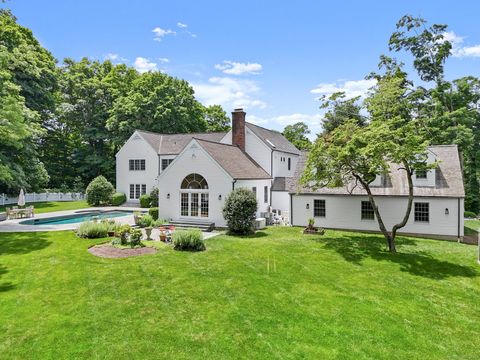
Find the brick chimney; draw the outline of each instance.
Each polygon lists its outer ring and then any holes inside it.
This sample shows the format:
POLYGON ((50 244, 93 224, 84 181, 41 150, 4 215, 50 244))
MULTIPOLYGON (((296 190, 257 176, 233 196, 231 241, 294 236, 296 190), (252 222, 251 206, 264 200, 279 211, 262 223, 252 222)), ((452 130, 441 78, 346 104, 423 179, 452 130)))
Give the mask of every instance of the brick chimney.
POLYGON ((241 107, 232 111, 232 144, 237 146, 243 151, 245 151, 245 116, 246 114, 241 107))

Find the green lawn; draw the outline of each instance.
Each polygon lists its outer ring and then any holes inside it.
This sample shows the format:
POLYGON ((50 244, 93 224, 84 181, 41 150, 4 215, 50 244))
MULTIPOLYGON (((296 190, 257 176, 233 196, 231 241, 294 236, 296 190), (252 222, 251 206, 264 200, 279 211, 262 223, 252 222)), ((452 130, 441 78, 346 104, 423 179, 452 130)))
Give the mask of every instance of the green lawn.
POLYGON ((222 235, 206 241, 208 251, 200 253, 181 253, 162 245, 157 254, 125 259, 100 259, 89 254, 86 248, 101 241, 80 239, 70 232, 0 234, 0 358, 169 359, 295 359, 299 358, 320 359, 477 359, 480 351, 480 268, 476 261, 476 247, 452 242, 406 238, 398 238, 399 255, 385 253, 382 236, 328 230, 324 237, 301 235, 299 228, 270 228, 251 238, 239 238, 222 235))
POLYGON ((480 233, 480 220, 465 220, 465 235, 469 235, 478 233, 479 231, 480 233))
MULTIPOLYGON (((79 201, 47 202, 40 202, 30 203, 26 206, 33 205, 36 213, 44 213, 58 211, 73 210, 91 207, 86 203, 88 202, 81 200, 83 201, 79 201)), ((0 212, 5 212, 5 206, 0 206, 0 212)), ((9 207, 13 205, 5 205, 9 207)))

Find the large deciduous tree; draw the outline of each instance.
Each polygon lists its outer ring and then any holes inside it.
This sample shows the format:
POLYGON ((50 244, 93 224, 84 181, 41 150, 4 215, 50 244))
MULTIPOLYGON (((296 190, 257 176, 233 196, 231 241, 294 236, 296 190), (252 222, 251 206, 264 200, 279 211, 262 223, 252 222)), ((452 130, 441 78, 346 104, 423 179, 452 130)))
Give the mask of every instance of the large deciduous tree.
POLYGON ((311 132, 307 125, 303 122, 298 122, 291 125, 287 125, 284 130, 283 134, 287 140, 288 140, 293 144, 300 150, 306 150, 311 147, 311 143, 307 135, 311 132))
POLYGON ((323 96, 320 98, 321 104, 320 108, 326 110, 323 120, 322 119, 323 134, 329 133, 346 122, 354 120, 359 126, 365 125, 365 118, 360 114, 361 106, 359 103, 360 97, 347 98, 346 94, 343 92, 336 92, 329 96, 323 96))
POLYGON ((220 105, 211 105, 204 108, 204 113, 207 129, 207 131, 212 132, 227 132, 230 128, 230 119, 227 114, 220 105))
POLYGON ((415 170, 432 168, 436 164, 427 164, 427 142, 423 134, 421 121, 415 117, 415 102, 410 96, 415 98, 403 71, 394 71, 378 78, 378 82, 364 103, 370 115, 368 123, 361 127, 356 119, 348 120, 330 132, 319 137, 314 144, 301 182, 311 187, 326 186, 332 187, 345 186, 352 189, 358 185, 365 191, 373 208, 380 229, 386 240, 389 251, 396 252, 395 239, 397 231, 405 226, 411 213, 413 198, 413 183, 412 176, 415 170), (407 178, 408 196, 405 211, 400 212, 398 221, 391 229, 387 229, 380 209, 372 192, 371 185, 378 175, 390 173, 392 171, 400 171, 407 178))

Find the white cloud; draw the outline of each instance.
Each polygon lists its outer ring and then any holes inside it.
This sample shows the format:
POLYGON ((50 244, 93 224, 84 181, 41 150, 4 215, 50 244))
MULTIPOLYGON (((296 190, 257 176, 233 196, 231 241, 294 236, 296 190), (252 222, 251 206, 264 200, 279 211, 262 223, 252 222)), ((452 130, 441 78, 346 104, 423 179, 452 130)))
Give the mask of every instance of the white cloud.
POLYGON ((459 36, 452 31, 443 33, 444 39, 452 43, 452 55, 459 58, 466 57, 480 57, 480 44, 475 45, 471 46, 463 46, 464 41, 464 37, 459 36))
POLYGON ((372 79, 367 80, 363 79, 361 80, 339 81, 332 83, 321 83, 315 88, 310 91, 313 94, 324 95, 328 96, 336 92, 344 92, 347 98, 352 98, 357 96, 364 97, 367 95, 369 89, 376 84, 376 80, 372 79))
POLYGON ((223 106, 226 110, 241 107, 246 108, 258 108, 262 109, 266 107, 266 103, 257 98, 260 89, 256 82, 250 80, 225 77, 211 77, 207 83, 196 83, 192 84, 198 99, 206 105, 218 104, 223 106))
POLYGON ((117 64, 118 63, 123 63, 128 62, 128 59, 125 58, 120 56, 119 54, 113 53, 108 53, 108 54, 104 56, 105 61, 106 60, 110 60, 113 63, 117 64))
POLYGON ((144 73, 150 71, 157 70, 157 64, 153 62, 146 58, 141 57, 137 57, 134 62, 134 66, 140 73, 144 73))
POLYGON ((265 126, 268 128, 276 129, 281 132, 287 125, 291 125, 300 122, 304 122, 309 128, 312 132, 307 136, 311 139, 314 139, 318 133, 322 130, 322 126, 321 121, 323 117, 321 114, 312 114, 294 113, 292 114, 282 115, 264 118, 253 115, 248 115, 248 121, 258 125, 265 126))
POLYGON ((175 31, 168 29, 163 29, 159 27, 157 27, 152 30, 152 31, 155 35, 154 40, 157 41, 161 41, 163 38, 164 37, 168 35, 175 35, 176 33, 175 31))
POLYGON ((177 27, 183 29, 187 28, 189 26, 186 24, 181 22, 177 22, 177 27))
POLYGON ((243 63, 225 60, 222 64, 215 64, 215 68, 222 71, 223 73, 231 75, 252 74, 258 74, 262 69, 262 65, 258 63, 243 63))
POLYGON ((162 63, 168 63, 171 61, 167 58, 158 58, 158 60, 162 63))

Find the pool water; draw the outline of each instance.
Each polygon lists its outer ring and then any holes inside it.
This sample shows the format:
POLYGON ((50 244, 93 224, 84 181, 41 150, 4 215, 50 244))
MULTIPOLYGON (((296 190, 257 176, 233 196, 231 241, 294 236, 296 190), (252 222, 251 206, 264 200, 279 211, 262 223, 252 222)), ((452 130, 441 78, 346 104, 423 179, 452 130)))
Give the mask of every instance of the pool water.
POLYGON ((114 211, 109 211, 99 212, 101 211, 79 213, 71 215, 38 219, 33 219, 27 220, 20 222, 20 224, 27 225, 54 225, 71 224, 78 223, 95 219, 105 219, 121 217, 131 215, 134 213, 127 211, 122 211, 112 210, 114 211))

